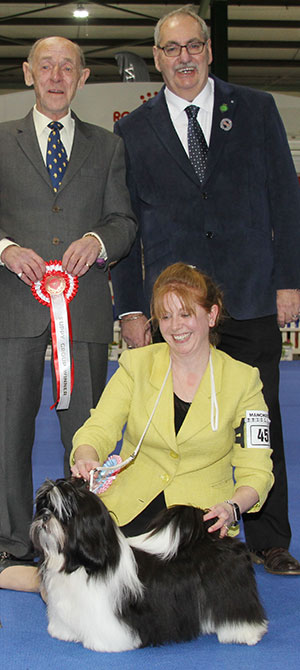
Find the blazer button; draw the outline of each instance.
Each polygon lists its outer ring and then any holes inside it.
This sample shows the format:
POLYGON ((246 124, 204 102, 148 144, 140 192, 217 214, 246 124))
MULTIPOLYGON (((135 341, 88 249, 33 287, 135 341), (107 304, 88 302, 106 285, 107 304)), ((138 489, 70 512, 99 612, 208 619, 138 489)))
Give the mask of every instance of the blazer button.
POLYGON ((52 209, 53 212, 56 213, 60 212, 62 208, 61 208, 58 206, 54 206, 52 209))
POLYGON ((207 231, 205 235, 206 235, 206 238, 211 239, 214 237, 214 233, 211 231, 207 231))
POLYGON ((163 482, 168 483, 170 478, 168 474, 164 473, 166 474, 162 474, 161 477, 162 481, 165 481, 163 482))
POLYGON ((170 457, 174 459, 177 459, 178 458, 178 454, 173 450, 170 450, 170 457))
POLYGON ((58 244, 59 246, 60 241, 61 240, 57 237, 54 237, 52 240, 52 244, 57 246, 58 244))
POLYGON ((205 200, 209 199, 208 198, 208 194, 207 192, 203 192, 202 194, 202 198, 205 200))

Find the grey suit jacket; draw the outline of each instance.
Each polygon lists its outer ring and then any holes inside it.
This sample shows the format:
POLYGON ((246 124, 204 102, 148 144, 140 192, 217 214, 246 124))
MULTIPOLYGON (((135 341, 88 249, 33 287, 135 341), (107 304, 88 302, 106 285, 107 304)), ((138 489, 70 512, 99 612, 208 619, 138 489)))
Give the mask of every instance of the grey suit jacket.
MULTIPOLYGON (((136 226, 125 181, 124 153, 122 140, 103 128, 80 121, 75 114, 75 135, 68 167, 57 195, 53 193, 52 184, 42 157, 36 135, 31 111, 24 119, 0 124, 0 238, 9 237, 22 246, 34 249, 45 261, 60 260, 70 243, 90 230, 99 234, 105 245, 108 257, 106 265, 101 269, 95 264, 79 281, 78 294, 70 304, 74 340, 93 342, 110 342, 112 337, 112 311, 108 277, 108 265, 128 253, 135 237, 136 226)), ((5 267, 0 267, 0 337, 33 337, 43 332, 49 322, 49 308, 39 304, 32 295, 30 288, 5 267)))

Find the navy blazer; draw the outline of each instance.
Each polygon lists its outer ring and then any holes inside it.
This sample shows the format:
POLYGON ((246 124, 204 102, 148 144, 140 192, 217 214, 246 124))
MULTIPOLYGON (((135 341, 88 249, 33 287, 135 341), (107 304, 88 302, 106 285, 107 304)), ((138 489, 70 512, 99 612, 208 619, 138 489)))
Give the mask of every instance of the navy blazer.
POLYGON ((149 313, 149 302, 153 284, 159 273, 170 263, 182 261, 192 264, 211 275, 224 291, 225 305, 231 316, 237 319, 249 319, 276 313, 276 290, 300 287, 300 188, 282 122, 272 96, 268 93, 230 84, 215 77, 215 95, 212 128, 205 179, 202 185, 198 179, 170 119, 163 91, 116 124, 114 131, 124 139, 127 164, 127 179, 133 207, 139 221, 139 235, 129 255, 115 266, 112 273, 117 313, 139 310, 149 313), (143 248, 145 277, 142 276, 141 247, 143 248))

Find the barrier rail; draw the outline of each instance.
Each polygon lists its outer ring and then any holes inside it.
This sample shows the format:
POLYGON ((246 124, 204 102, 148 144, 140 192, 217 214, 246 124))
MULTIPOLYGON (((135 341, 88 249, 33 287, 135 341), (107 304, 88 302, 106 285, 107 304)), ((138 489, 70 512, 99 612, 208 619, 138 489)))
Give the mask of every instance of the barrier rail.
MULTIPOLYGON (((283 328, 281 329, 282 337, 282 360, 292 360, 295 358, 300 357, 300 322, 299 321, 288 324, 283 328)), ((121 339, 121 332, 118 320, 114 322, 114 340, 109 346, 109 360, 117 360, 126 346, 125 342, 121 339)))
POLYGON ((296 322, 289 323, 285 327, 281 329, 282 337, 282 360, 292 360, 300 355, 300 324, 298 319, 296 322))

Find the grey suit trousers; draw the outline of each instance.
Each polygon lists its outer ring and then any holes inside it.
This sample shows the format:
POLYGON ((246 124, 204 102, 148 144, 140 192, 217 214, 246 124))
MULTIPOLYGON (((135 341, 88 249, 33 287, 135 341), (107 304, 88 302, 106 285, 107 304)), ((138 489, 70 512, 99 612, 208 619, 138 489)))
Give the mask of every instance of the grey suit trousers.
MULTIPOLYGON (((35 421, 40 405, 42 389, 45 353, 49 339, 48 328, 41 336, 30 338, 0 339, 1 380, 0 389, 0 551, 6 551, 18 557, 23 557, 30 552, 28 532, 32 517, 33 508, 32 501, 33 497, 31 455, 35 434, 35 421)), ((73 434, 89 415, 90 408, 96 405, 106 382, 108 344, 73 342, 74 368, 74 386, 69 409, 57 411, 60 424, 61 437, 65 450, 65 476, 69 473, 69 458, 73 434)), ((56 384, 53 378, 54 397, 56 400, 56 384)), ((55 416, 51 417, 51 412, 49 408, 49 420, 55 420, 55 416)))

